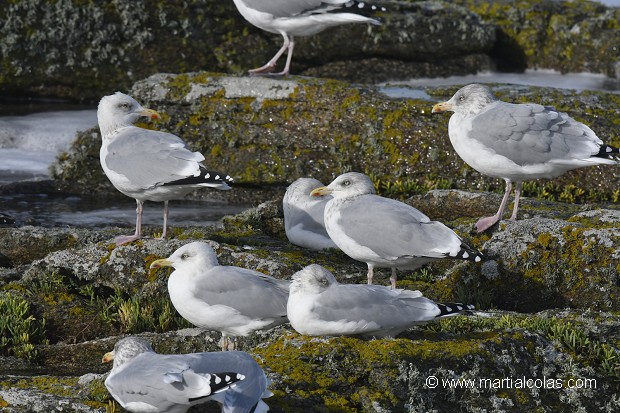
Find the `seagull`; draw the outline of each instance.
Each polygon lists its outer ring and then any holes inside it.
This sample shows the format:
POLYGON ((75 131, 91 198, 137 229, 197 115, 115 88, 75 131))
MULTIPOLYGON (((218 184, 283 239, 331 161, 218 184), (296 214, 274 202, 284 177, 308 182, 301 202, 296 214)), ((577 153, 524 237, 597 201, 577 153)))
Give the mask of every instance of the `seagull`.
POLYGON ((132 125, 141 118, 157 119, 161 116, 155 110, 143 108, 134 98, 119 92, 103 97, 98 106, 97 117, 102 136, 102 145, 100 151, 100 161, 105 174, 111 182, 121 193, 135 199, 137 203, 137 212, 136 229, 134 235, 117 237, 116 242, 118 246, 141 238, 141 227, 143 204, 146 201, 164 202, 164 217, 162 238, 166 238, 169 200, 181 198, 193 190, 203 187, 209 187, 225 190, 230 189, 229 183, 233 182, 231 177, 207 169, 201 162, 205 160, 204 156, 198 152, 192 152, 182 139, 173 134, 140 128, 132 125))
POLYGON ((196 241, 185 245, 176 250, 170 257, 154 261, 149 268, 175 267, 168 281, 168 291, 172 304, 181 316, 199 328, 222 332, 222 349, 227 350, 230 346, 228 336, 246 336, 256 330, 266 330, 287 322, 286 305, 290 281, 276 279, 256 271, 234 266, 220 266, 212 246, 204 242, 196 241))
POLYGON ((287 59, 286 64, 282 72, 274 74, 284 76, 288 75, 294 47, 294 36, 308 36, 316 34, 329 27, 349 23, 369 23, 375 25, 381 24, 378 20, 364 15, 387 10, 383 7, 376 6, 362 1, 350 0, 234 0, 235 5, 242 16, 254 26, 271 33, 280 34, 283 38, 283 45, 270 61, 263 66, 249 71, 251 75, 272 73, 278 60, 287 50, 287 59))
POLYGON ((588 126, 551 107, 531 103, 513 104, 498 100, 486 85, 470 84, 460 89, 450 100, 433 105, 432 113, 450 111, 454 112, 449 121, 448 131, 450 140, 458 155, 469 165, 482 174, 504 179, 506 183, 505 193, 497 213, 493 216, 481 218, 476 224, 477 232, 485 231, 501 220, 508 203, 513 183, 516 183, 514 206, 510 220, 516 220, 523 181, 541 178, 553 178, 573 169, 595 165, 618 164, 611 158, 619 153, 619 149, 603 143, 588 126))
POLYGON ((373 184, 367 175, 355 172, 350 172, 341 175, 327 186, 314 189, 310 195, 317 196, 332 195, 333 199, 328 202, 325 209, 325 226, 330 237, 342 251, 353 259, 368 263, 368 284, 372 284, 374 268, 392 268, 391 282, 392 288, 396 288, 396 269, 415 269, 434 260, 444 258, 454 258, 480 262, 483 255, 478 251, 466 245, 456 233, 440 222, 432 221, 420 211, 402 202, 376 195, 373 184))
POLYGON ((113 351, 104 354, 102 363, 113 361, 113 367, 104 384, 113 397, 123 408, 132 412, 155 412, 184 413, 192 406, 213 400, 222 404, 222 412, 233 413, 267 412, 270 408, 261 399, 273 395, 267 388, 268 381, 263 371, 257 363, 247 352, 207 352, 177 355, 167 355, 155 353, 147 341, 138 337, 129 337, 118 340, 113 351))
POLYGON ((329 196, 319 198, 310 196, 310 192, 314 189, 323 186, 321 182, 313 178, 299 178, 290 185, 287 189, 283 199, 283 205, 285 232, 288 239, 291 243, 302 247, 317 250, 333 248, 337 248, 336 244, 333 242, 327 233, 324 223, 324 211, 327 201, 332 198, 329 196))
POLYGON ((425 297, 418 291, 395 289, 377 285, 351 284, 339 284, 331 272, 319 265, 313 264, 294 274, 287 306, 291 326, 302 335, 321 336, 360 335, 368 337, 393 337, 412 326, 443 317, 457 314, 466 310, 472 310, 473 306, 451 303, 447 304, 437 303, 425 297))

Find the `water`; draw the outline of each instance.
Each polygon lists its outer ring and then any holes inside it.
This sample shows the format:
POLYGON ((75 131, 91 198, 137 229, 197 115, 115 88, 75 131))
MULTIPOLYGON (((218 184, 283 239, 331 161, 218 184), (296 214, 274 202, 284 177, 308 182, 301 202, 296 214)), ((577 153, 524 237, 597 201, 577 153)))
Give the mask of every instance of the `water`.
POLYGON ((381 91, 390 97, 401 98, 424 99, 433 100, 430 96, 420 88, 429 87, 459 85, 474 83, 498 83, 570 89, 580 91, 587 90, 604 91, 616 93, 620 93, 618 81, 601 74, 585 73, 576 73, 564 74, 551 70, 527 70, 523 73, 508 73, 482 72, 475 74, 442 78, 418 78, 405 81, 387 82, 380 85, 381 91))

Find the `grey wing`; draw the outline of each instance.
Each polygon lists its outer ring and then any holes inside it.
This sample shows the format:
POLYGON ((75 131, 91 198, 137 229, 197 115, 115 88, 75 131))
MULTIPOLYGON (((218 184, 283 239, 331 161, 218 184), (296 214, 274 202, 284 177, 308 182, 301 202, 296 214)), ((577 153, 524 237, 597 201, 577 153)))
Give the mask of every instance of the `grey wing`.
POLYGON ((261 12, 268 13, 276 17, 291 17, 307 11, 315 9, 322 5, 322 0, 242 0, 248 7, 261 12))
POLYGON ((490 105, 489 109, 479 114, 473 119, 470 137, 479 141, 499 154, 510 159, 518 165, 526 165, 566 159, 587 159, 599 152, 599 148, 602 142, 589 127, 573 119, 565 113, 559 112, 553 108, 534 104, 514 104, 498 101, 490 105))
POLYGON ((124 405, 131 403, 146 403, 161 409, 174 404, 189 404, 189 397, 200 397, 205 395, 197 395, 184 387, 175 386, 165 381, 166 374, 180 374, 190 367, 188 358, 171 357, 152 353, 144 353, 130 362, 120 371, 108 376, 105 383, 111 394, 124 405))
POLYGON ((321 319, 327 321, 365 321, 375 324, 381 329, 388 329, 397 326, 404 326, 416 321, 431 320, 441 313, 438 308, 431 300, 426 299, 416 292, 407 292, 403 294, 404 290, 392 290, 386 287, 373 285, 356 285, 338 284, 337 288, 331 287, 322 292, 316 301, 314 310, 321 319))
POLYGON ((195 296, 211 305, 218 304, 226 305, 235 308, 239 313, 249 317, 260 319, 280 319, 285 323, 287 313, 286 309, 288 297, 289 282, 285 280, 280 280, 243 268, 231 266, 216 266, 209 278, 208 282, 201 284, 195 292, 195 296))
POLYGON ((197 358, 192 362, 192 366, 195 371, 215 372, 224 371, 229 371, 239 373, 244 375, 245 379, 236 383, 236 386, 223 393, 214 396, 213 399, 223 403, 222 412, 249 413, 261 397, 267 397, 271 395, 268 389, 268 381, 263 371, 253 358, 248 353, 236 351, 229 351, 225 352, 205 353, 194 354, 197 358))
POLYGON ((158 185, 197 175, 200 171, 200 162, 204 160, 204 156, 197 152, 192 152, 180 138, 172 134, 135 127, 122 128, 108 147, 108 151, 105 161, 108 168, 119 174, 123 175, 134 184, 146 189, 158 185))
POLYGON ((451 229, 436 221, 430 221, 428 217, 416 209, 401 202, 373 195, 366 195, 357 198, 355 202, 350 203, 341 210, 339 223, 345 234, 357 243, 370 249, 382 257, 388 259, 394 259, 402 257, 420 257, 441 258, 451 253, 455 253, 460 250, 461 240, 451 229))

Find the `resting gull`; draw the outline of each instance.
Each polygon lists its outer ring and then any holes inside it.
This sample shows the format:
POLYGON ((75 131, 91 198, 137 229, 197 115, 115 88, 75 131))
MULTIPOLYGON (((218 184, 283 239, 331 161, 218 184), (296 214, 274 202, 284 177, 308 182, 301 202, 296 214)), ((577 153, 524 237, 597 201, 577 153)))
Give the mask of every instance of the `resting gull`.
POLYGON ((493 226, 503 217, 512 189, 512 184, 516 182, 514 206, 510 220, 516 220, 522 185, 523 181, 541 178, 554 178, 572 169, 601 164, 618 164, 610 157, 619 153, 619 149, 603 143, 589 127, 554 108, 531 103, 513 104, 498 100, 486 85, 471 84, 459 89, 450 100, 436 104, 433 108, 432 113, 454 111, 449 121, 448 131, 451 143, 460 157, 474 169, 485 175, 504 179, 506 183, 505 193, 496 215, 480 219, 476 224, 477 231, 482 232, 493 226))
POLYGON ((167 355, 155 353, 147 341, 138 337, 128 337, 118 341, 112 351, 104 355, 103 363, 113 361, 113 367, 105 382, 107 389, 123 408, 132 412, 158 412, 181 413, 186 412, 191 406, 213 400, 222 404, 222 412, 234 413, 266 412, 270 409, 261 399, 271 396, 271 392, 267 389, 268 381, 262 369, 250 355, 244 352, 233 352, 199 353, 176 355, 167 355))
POLYGON ((310 192, 314 189, 323 186, 321 182, 312 178, 299 178, 290 185, 287 189, 283 199, 283 205, 285 232, 289 241, 293 244, 306 248, 317 250, 333 248, 338 248, 328 235, 324 223, 324 211, 326 203, 331 199, 331 195, 319 198, 310 196, 310 192))
POLYGON ((230 344, 234 347, 235 342, 229 343, 228 336, 245 336, 256 330, 266 330, 288 321, 286 314, 286 305, 290 281, 276 279, 256 271, 234 266, 220 266, 212 246, 204 242, 196 241, 185 245, 176 250, 169 258, 157 260, 151 264, 151 268, 175 267, 168 281, 168 291, 172 304, 181 316, 191 323, 204 329, 222 332, 222 350, 228 349, 230 344))
POLYGON ((102 145, 100 151, 100 162, 105 173, 113 185, 122 193, 135 199, 137 203, 136 231, 134 235, 118 237, 115 242, 119 245, 141 238, 141 230, 143 203, 147 201, 164 202, 164 217, 162 239, 167 235, 168 203, 170 199, 179 199, 197 188, 208 187, 219 189, 231 189, 227 184, 233 182, 231 177, 207 169, 201 162, 205 160, 204 156, 198 152, 192 152, 183 140, 173 134, 136 127, 133 124, 143 117, 155 119, 160 117, 156 111, 142 107, 138 102, 128 95, 117 92, 113 95, 103 97, 99 104, 97 114, 102 137, 102 145))
POLYGON ((456 233, 440 222, 432 221, 420 211, 402 202, 376 195, 373 185, 369 177, 360 173, 350 172, 339 176, 327 186, 315 189, 310 193, 314 196, 332 195, 333 199, 328 202, 325 209, 325 226, 330 237, 342 251, 353 259, 368 263, 368 284, 372 284, 374 268, 392 268, 391 285, 396 288, 396 269, 415 269, 436 259, 449 258, 463 259, 478 262, 482 260, 482 253, 466 245, 456 233))
POLYGON ((304 335, 319 336, 360 335, 372 337, 393 337, 412 326, 474 308, 461 304, 446 304, 438 303, 426 298, 418 291, 391 289, 385 286, 357 284, 339 284, 333 274, 320 265, 312 264, 293 275, 288 302, 288 311, 290 323, 295 330, 304 335))
POLYGON ((367 23, 379 25, 379 20, 366 16, 379 11, 385 11, 385 8, 373 5, 362 1, 350 0, 233 0, 240 13, 248 22, 261 29, 271 33, 280 34, 283 38, 283 45, 270 61, 263 66, 249 71, 250 74, 263 74, 272 72, 279 58, 287 51, 287 60, 283 71, 275 75, 288 75, 293 52, 295 36, 307 36, 316 34, 330 27, 348 23, 367 23))

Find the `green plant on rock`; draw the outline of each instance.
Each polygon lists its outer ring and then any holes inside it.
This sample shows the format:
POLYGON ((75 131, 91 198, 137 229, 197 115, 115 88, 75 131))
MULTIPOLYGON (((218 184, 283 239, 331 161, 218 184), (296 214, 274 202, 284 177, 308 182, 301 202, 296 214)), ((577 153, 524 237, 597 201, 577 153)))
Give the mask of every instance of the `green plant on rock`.
POLYGON ((188 327, 189 325, 184 319, 177 315, 171 306, 170 301, 167 297, 149 298, 143 298, 139 296, 134 296, 119 304, 118 311, 118 318, 123 330, 130 333, 138 333, 146 331, 156 331, 160 332, 183 327, 188 327))
POLYGON ((30 303, 19 295, 8 293, 0 297, 0 354, 7 355, 11 355, 28 360, 32 360, 36 358, 38 354, 35 344, 46 342, 45 337, 45 319, 37 320, 31 313, 30 303))

